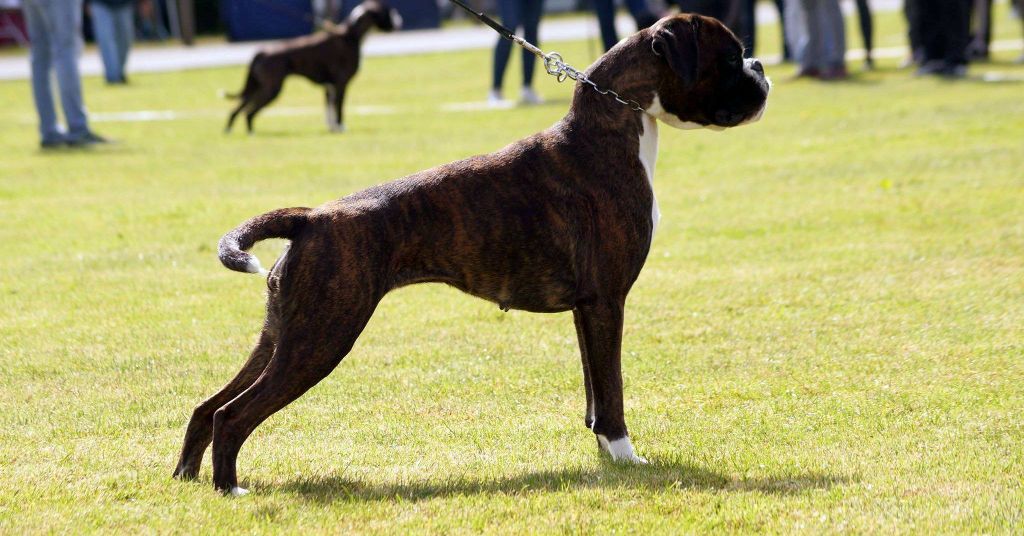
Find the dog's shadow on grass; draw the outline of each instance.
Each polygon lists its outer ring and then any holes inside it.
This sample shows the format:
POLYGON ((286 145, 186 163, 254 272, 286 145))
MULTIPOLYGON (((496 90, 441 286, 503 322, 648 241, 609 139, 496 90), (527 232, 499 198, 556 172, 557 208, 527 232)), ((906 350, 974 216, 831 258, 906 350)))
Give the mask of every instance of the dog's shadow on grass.
POLYGON ((537 492, 599 488, 604 489, 628 488, 652 491, 687 490, 700 490, 718 492, 754 492, 776 495, 789 495, 817 489, 826 490, 849 481, 848 477, 822 473, 813 473, 747 478, 729 475, 691 464, 654 460, 649 465, 637 466, 616 465, 606 460, 594 467, 579 467, 557 470, 531 472, 515 476, 484 478, 457 476, 446 479, 426 479, 418 481, 393 483, 368 483, 340 476, 330 476, 307 479, 300 478, 284 482, 252 482, 254 491, 271 490, 321 503, 346 502, 366 502, 400 500, 412 502, 450 496, 485 495, 516 495, 537 492))

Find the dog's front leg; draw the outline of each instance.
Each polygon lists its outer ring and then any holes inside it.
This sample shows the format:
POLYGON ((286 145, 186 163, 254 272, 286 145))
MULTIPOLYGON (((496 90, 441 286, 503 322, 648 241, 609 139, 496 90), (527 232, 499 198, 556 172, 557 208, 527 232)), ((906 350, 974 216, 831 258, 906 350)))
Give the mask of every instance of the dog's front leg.
POLYGON ((592 400, 587 406, 593 408, 592 427, 601 448, 610 454, 613 460, 637 463, 646 463, 645 459, 636 454, 629 438, 624 418, 621 367, 621 351, 624 299, 606 299, 578 306, 574 313, 582 340, 581 351, 584 360, 585 372, 589 370, 590 385, 592 400))
POLYGON ((327 127, 330 132, 344 132, 345 128, 343 123, 342 106, 345 88, 344 84, 341 83, 325 84, 325 116, 327 127))
POLYGON ((587 344, 582 319, 582 315, 578 308, 573 311, 574 320, 581 356, 584 383, 586 399, 586 407, 584 417, 584 424, 589 429, 593 429, 595 417, 594 412, 593 392, 590 371, 590 364, 587 351, 587 344))

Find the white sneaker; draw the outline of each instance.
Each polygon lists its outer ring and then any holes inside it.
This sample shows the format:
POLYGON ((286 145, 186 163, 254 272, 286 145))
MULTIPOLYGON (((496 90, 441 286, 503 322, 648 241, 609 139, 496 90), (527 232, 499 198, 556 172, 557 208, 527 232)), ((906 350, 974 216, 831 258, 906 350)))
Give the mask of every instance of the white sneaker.
POLYGON ((488 94, 487 102, 489 106, 497 108, 502 107, 507 107, 508 103, 504 99, 500 89, 492 89, 488 94))
POLYGON ((521 91, 521 97, 520 99, 523 104, 530 105, 537 105, 542 104, 545 102, 543 98, 538 95, 531 87, 526 87, 524 86, 521 91))

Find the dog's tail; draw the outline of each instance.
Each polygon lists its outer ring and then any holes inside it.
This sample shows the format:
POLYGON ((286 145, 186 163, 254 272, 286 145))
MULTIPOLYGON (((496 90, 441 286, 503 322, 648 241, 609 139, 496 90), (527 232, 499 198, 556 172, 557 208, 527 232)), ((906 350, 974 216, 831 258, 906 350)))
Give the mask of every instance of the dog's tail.
POLYGON ((234 271, 266 274, 256 256, 245 252, 257 242, 269 238, 280 238, 293 239, 304 226, 307 221, 307 216, 311 209, 304 207, 295 207, 276 210, 251 218, 223 236, 218 243, 218 256, 224 266, 234 271))
POLYGON ((253 65, 264 56, 264 52, 259 52, 253 59, 247 74, 245 83, 242 89, 236 93, 230 93, 222 89, 218 91, 219 96, 226 99, 235 100, 251 94, 255 90, 257 85, 258 85, 253 72, 253 65))

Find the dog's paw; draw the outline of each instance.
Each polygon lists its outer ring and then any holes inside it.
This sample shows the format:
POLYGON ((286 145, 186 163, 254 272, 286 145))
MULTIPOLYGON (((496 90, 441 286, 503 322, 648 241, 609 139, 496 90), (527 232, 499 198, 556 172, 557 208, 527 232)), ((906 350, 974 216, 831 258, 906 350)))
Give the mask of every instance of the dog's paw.
POLYGON ((328 130, 332 133, 341 133, 345 132, 346 128, 344 124, 339 124, 335 125, 330 125, 328 130))
POLYGON ((240 497, 248 494, 251 492, 248 490, 237 486, 230 489, 229 495, 233 497, 240 497))
POLYGON ((609 454, 614 462, 637 464, 648 464, 646 459, 636 454, 628 436, 618 439, 610 441, 602 434, 596 434, 600 448, 609 454))

